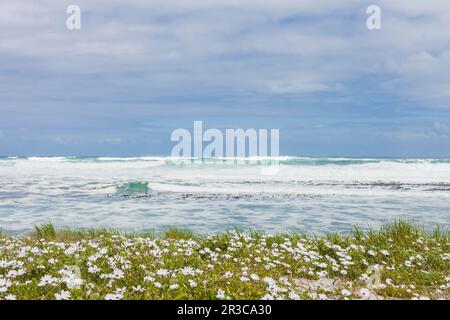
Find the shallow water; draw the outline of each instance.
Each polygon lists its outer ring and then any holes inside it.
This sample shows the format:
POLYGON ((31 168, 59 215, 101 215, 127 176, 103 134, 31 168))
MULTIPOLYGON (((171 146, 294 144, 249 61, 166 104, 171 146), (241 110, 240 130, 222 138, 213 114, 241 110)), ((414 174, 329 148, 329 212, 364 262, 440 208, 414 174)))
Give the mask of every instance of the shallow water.
POLYGON ((269 166, 268 160, 240 161, 192 161, 158 157, 122 158, 36 158, 0 158, 0 228, 13 233, 25 232, 37 224, 51 222, 57 226, 84 227, 111 227, 126 230, 159 230, 169 227, 185 227, 201 232, 214 232, 237 227, 275 232, 284 230, 314 232, 347 231, 355 225, 363 227, 376 226, 398 219, 407 219, 431 228, 437 225, 448 229, 450 222, 450 160, 422 159, 345 159, 284 157, 269 166), (268 176, 267 168, 277 169, 268 176))

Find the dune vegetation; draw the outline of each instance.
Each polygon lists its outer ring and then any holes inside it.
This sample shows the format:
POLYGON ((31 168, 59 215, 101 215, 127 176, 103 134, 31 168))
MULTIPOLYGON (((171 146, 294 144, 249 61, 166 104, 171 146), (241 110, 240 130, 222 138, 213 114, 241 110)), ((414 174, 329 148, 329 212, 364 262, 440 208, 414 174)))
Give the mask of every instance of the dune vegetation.
POLYGON ((170 229, 159 235, 148 233, 123 233, 112 230, 79 230, 65 229, 57 230, 50 224, 36 227, 34 232, 23 236, 0 235, 0 299, 448 299, 450 283, 450 240, 448 231, 437 230, 430 232, 406 222, 399 221, 375 230, 363 231, 357 228, 351 234, 331 234, 320 236, 311 236, 291 233, 272 235, 255 232, 231 231, 213 235, 201 235, 185 230, 170 229))

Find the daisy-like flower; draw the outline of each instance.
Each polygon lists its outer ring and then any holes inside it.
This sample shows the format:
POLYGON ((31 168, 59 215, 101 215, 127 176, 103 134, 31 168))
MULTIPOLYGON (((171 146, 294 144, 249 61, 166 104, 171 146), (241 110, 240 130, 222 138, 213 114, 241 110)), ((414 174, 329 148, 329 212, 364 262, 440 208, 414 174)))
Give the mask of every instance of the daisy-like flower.
POLYGON ((289 299, 294 300, 300 300, 300 296, 296 293, 293 291, 292 290, 289 294, 289 299))
POLYGON ((46 276, 42 277, 38 285, 39 286, 41 287, 47 285, 55 285, 57 283, 58 279, 49 275, 44 275, 46 276))
POLYGON ((88 270, 89 273, 95 274, 101 271, 100 270, 97 266, 94 265, 88 268, 88 270))
POLYGON ((83 279, 79 278, 77 278, 74 274, 73 276, 69 276, 64 278, 63 280, 66 284, 69 289, 75 289, 81 287, 81 286, 84 282, 83 279))
POLYGON ((348 289, 343 289, 342 291, 341 289, 341 294, 345 296, 347 296, 351 295, 351 291, 347 290, 348 289))
POLYGON ((263 281, 269 285, 275 285, 276 283, 277 282, 273 279, 269 277, 264 277, 263 281))
POLYGON ((189 266, 183 268, 179 271, 184 275, 186 276, 189 275, 195 275, 195 272, 193 268, 189 266))
POLYGON ((372 292, 367 288, 361 288, 359 291, 359 296, 363 299, 369 299, 369 298, 372 294, 372 292))
POLYGON ((219 299, 225 299, 225 292, 223 290, 219 289, 217 292, 216 298, 219 299))
POLYGON ((71 296, 71 293, 67 291, 62 290, 60 293, 56 293, 55 295, 55 299, 58 300, 69 300, 71 296))
POLYGON ((0 278, 0 292, 6 292, 11 285, 12 287, 12 282, 8 279, 6 279, 0 278))
POLYGON ((119 294, 108 294, 105 296, 105 300, 121 300, 123 297, 123 295, 119 294))
POLYGON ((169 287, 169 289, 174 290, 179 288, 179 285, 177 284, 171 284, 169 287))
POLYGON ((7 294, 9 295, 5 296, 5 300, 16 300, 16 296, 11 294, 7 294))
POLYGON ((321 278, 325 277, 328 273, 327 271, 321 271, 316 273, 318 277, 319 276, 321 278))
POLYGON ((196 287, 197 285, 198 284, 194 281, 190 279, 191 280, 188 280, 190 286, 192 287, 196 287))
POLYGON ((363 274, 358 278, 363 281, 367 281, 369 278, 369 276, 368 275, 364 273, 365 274, 363 274))
POLYGON ((257 281, 260 279, 258 275, 254 274, 251 274, 250 277, 252 280, 257 281))
POLYGON ((113 271, 112 278, 116 279, 120 279, 124 278, 124 272, 122 270, 118 269, 114 269, 113 271))
POLYGON ((136 286, 132 286, 132 290, 136 292, 143 292, 146 290, 139 285, 138 286, 134 287, 136 286))
POLYGON ((170 272, 166 269, 160 268, 162 269, 157 270, 156 273, 158 275, 163 276, 167 276, 169 273, 170 272))

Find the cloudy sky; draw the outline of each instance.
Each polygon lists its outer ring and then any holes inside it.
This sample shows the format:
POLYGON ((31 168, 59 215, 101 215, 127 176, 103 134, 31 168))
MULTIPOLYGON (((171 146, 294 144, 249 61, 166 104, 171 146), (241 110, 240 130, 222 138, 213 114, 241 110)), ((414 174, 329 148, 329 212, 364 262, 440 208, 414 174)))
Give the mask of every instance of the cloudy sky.
POLYGON ((450 157, 450 0, 334 0, 72 0, 0 0, 0 155, 168 155, 174 143, 170 141, 170 133, 178 127, 191 129, 194 120, 203 120, 205 127, 280 128, 280 153, 284 155, 325 156, 450 157), (371 31, 366 28, 366 8, 373 3, 381 8, 383 30, 371 31), (66 29, 67 7, 71 3, 82 9, 82 28, 76 32, 66 29))

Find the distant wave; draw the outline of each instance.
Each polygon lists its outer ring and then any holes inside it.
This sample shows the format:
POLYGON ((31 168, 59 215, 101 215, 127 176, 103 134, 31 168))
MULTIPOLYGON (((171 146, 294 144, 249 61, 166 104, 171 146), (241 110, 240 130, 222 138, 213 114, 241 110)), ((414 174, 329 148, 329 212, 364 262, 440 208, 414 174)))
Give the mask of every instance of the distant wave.
POLYGON ((166 164, 171 165, 179 163, 188 164, 219 164, 222 162, 229 162, 236 161, 244 164, 247 162, 250 164, 255 163, 263 165, 277 162, 282 165, 313 166, 340 165, 338 166, 353 165, 361 165, 379 163, 419 164, 450 164, 450 159, 416 158, 362 158, 328 157, 301 157, 291 156, 269 157, 232 157, 210 158, 185 158, 165 156, 118 157, 95 157, 72 156, 68 157, 0 157, 0 161, 23 161, 46 162, 92 162, 96 163, 119 162, 160 162, 162 165, 166 164))

